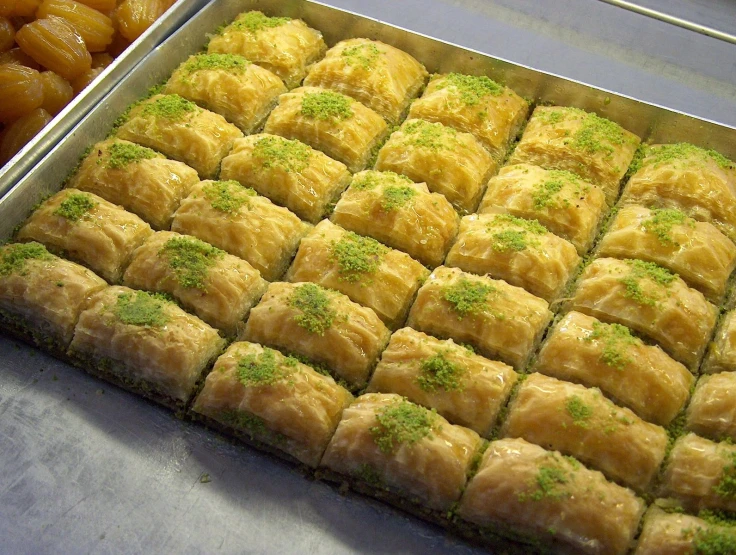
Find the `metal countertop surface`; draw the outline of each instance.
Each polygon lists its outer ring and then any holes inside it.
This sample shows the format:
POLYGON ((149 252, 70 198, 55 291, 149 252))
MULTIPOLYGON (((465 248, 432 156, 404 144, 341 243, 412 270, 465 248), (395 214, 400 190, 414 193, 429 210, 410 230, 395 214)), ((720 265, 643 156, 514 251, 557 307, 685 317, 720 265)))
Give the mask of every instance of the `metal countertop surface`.
MULTIPOLYGON (((440 530, 375 501, 354 494, 341 495, 330 485, 309 480, 290 466, 247 447, 234 444, 200 426, 179 420, 169 412, 0 335, 0 553, 301 553, 484 553, 440 530)), ((736 125, 736 47, 592 0, 327 0, 327 3, 464 46, 726 124, 736 125)), ((736 32, 736 4, 728 2, 646 0, 642 4, 728 32, 736 32)))

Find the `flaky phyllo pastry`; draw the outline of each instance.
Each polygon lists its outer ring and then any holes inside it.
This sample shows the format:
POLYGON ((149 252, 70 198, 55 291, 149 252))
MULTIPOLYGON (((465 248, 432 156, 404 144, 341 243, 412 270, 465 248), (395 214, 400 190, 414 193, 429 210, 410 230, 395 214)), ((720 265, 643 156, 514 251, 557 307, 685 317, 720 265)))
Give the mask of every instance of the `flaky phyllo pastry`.
POLYGON ((234 140, 243 136, 242 132, 220 115, 199 107, 195 103, 175 94, 154 96, 133 107, 116 133, 116 137, 145 146, 162 153, 171 158, 185 163, 195 169, 201 178, 206 179, 215 177, 222 159, 230 150, 234 140))
POLYGON ((430 191, 442 194, 460 213, 469 213, 475 210, 482 195, 488 179, 497 169, 497 164, 476 138, 469 133, 464 133, 438 122, 433 123, 419 119, 408 119, 398 130, 393 133, 379 152, 376 160, 375 169, 383 171, 390 171, 403 175, 416 182, 425 182, 430 191))
POLYGON ((234 180, 268 198, 274 203, 287 208, 302 219, 315 224, 325 216, 347 186, 351 177, 345 165, 299 141, 263 133, 249 136, 236 140, 229 155, 223 159, 220 180, 234 180))
POLYGON ((378 147, 388 130, 387 124, 379 114, 350 97, 337 92, 315 87, 301 87, 280 96, 278 105, 271 113, 264 128, 264 132, 298 140, 309 145, 346 165, 351 172, 356 172, 366 168, 374 149, 378 147))
POLYGON ((310 466, 316 467, 340 419, 343 410, 352 400, 352 395, 328 376, 321 374, 296 359, 253 343, 236 342, 218 359, 193 407, 194 411, 237 433, 281 451, 310 466))
POLYGON ((191 56, 179 66, 165 85, 164 90, 167 94, 176 94, 220 115, 235 125, 244 133, 249 134, 259 127, 275 104, 279 95, 286 92, 286 88, 278 76, 238 55, 212 53, 191 56))
POLYGON ((395 329, 403 323, 410 305, 419 287, 429 275, 429 270, 405 253, 387 247, 375 240, 343 229, 327 220, 322 220, 301 242, 293 263, 285 277, 285 281, 300 282, 312 282, 344 293, 352 300, 374 310, 389 328, 395 329))
POLYGON ((208 53, 239 55, 279 76, 289 89, 297 86, 304 77, 309 66, 324 54, 326 47, 320 32, 309 27, 301 20, 282 17, 268 17, 258 11, 249 11, 241 14, 229 25, 220 30, 208 43, 208 53))
POLYGON ((626 172, 640 141, 638 137, 611 121, 580 109, 555 106, 538 106, 532 115, 521 139, 509 160, 510 164, 528 163, 548 169, 567 170, 600 187, 605 194, 608 204, 612 205, 618 194, 621 180, 626 172))
POLYGON ((252 309, 244 335, 246 340, 293 353, 322 365, 332 374, 354 390, 364 387, 380 353, 389 340, 390 332, 373 310, 359 305, 341 293, 323 288, 313 283, 272 283, 258 305, 252 309))
POLYGON ((168 159, 151 149, 124 140, 112 138, 94 145, 69 183, 69 187, 95 194, 137 215, 157 230, 166 229, 170 226, 173 214, 182 200, 199 180, 196 171, 184 163, 168 159))
POLYGON ((368 170, 354 175, 350 185, 338 202, 331 217, 332 221, 347 229, 362 235, 370 236, 387 245, 403 251, 428 266, 435 267, 441 264, 458 230, 459 219, 452 206, 443 195, 429 192, 425 183, 413 183, 408 178, 389 171, 383 172, 368 170))
POLYGON ((103 377, 172 407, 182 407, 193 393, 197 383, 212 359, 218 355, 225 343, 216 330, 163 297, 114 285, 105 289, 91 297, 79 318, 69 350, 71 356, 92 373, 103 377))
POLYGON ((64 189, 43 203, 20 229, 16 236, 17 240, 33 240, 42 243, 54 252, 64 252, 67 257, 88 267, 112 284, 121 279, 123 269, 134 249, 153 233, 151 227, 137 216, 93 194, 73 189, 64 189))
POLYGON ((257 194, 254 190, 241 185, 236 181, 207 181, 200 183, 192 189, 189 196, 183 200, 173 219, 171 230, 193 236, 245 260, 270 281, 277 279, 282 276, 295 252, 300 240, 311 227, 287 209, 274 204, 267 198, 257 194))
POLYGON ((310 70, 304 81, 304 85, 336 90, 353 98, 372 109, 393 125, 397 123, 405 111, 410 101, 423 86, 428 74, 424 66, 407 53, 385 43, 362 38, 343 40, 326 52, 325 58, 315 64, 310 70))
POLYGON ((423 95, 410 108, 409 117, 440 123, 475 136, 491 154, 498 163, 502 162, 510 143, 516 136, 526 118, 529 107, 528 102, 510 89, 484 76, 473 76, 456 73, 432 76, 423 95))

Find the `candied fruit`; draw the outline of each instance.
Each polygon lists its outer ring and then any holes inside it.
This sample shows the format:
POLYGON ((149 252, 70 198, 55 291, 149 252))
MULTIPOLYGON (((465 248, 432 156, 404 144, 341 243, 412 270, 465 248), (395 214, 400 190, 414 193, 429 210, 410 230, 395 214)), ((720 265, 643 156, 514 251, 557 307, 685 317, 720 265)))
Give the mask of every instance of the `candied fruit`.
POLYGON ((91 56, 82 38, 64 19, 54 16, 48 18, 38 19, 23 26, 16 34, 16 40, 22 50, 45 68, 52 70, 70 81, 91 68, 91 56))
POLYGON ((70 102, 74 95, 74 91, 71 84, 61 76, 51 71, 45 71, 40 74, 42 82, 44 95, 41 107, 53 116, 59 112, 70 102))
POLYGON ((42 108, 36 108, 15 121, 4 130, 2 140, 0 144, 0 164, 4 164, 19 151, 46 125, 51 121, 52 116, 42 108))
POLYGON ((41 106, 43 101, 43 86, 39 71, 23 66, 14 64, 5 64, 0 66, 0 98, 13 99, 13 102, 0 102, 0 121, 7 123, 24 115, 41 106))
POLYGON ((76 30, 78 34, 82 37, 89 52, 102 52, 111 43, 114 31, 111 19, 98 11, 73 0, 44 0, 37 12, 37 17, 42 18, 50 16, 56 16, 63 19, 76 30))

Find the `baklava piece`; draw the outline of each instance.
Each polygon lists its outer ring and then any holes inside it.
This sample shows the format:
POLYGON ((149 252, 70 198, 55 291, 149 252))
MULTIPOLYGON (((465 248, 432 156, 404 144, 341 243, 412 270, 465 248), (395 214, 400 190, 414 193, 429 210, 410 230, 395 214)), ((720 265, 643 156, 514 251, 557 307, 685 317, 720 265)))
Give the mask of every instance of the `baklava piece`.
POLYGON ((492 442, 484 454, 478 471, 468 484, 458 509, 458 516, 485 531, 527 543, 536 551, 541 542, 561 553, 573 552, 594 555, 623 555, 628 552, 646 505, 628 489, 607 481, 600 472, 587 469, 576 460, 519 439, 504 439, 492 442))
POLYGON ((375 111, 391 124, 397 124, 405 112, 411 99, 415 97, 423 86, 428 75, 425 67, 409 54, 385 43, 364 38, 355 38, 341 41, 327 51, 325 58, 315 64, 310 70, 303 85, 332 89, 349 96, 375 111))
POLYGON ((155 234, 136 250, 124 275, 123 284, 129 287, 168 294, 175 298, 184 308, 191 311, 210 325, 223 331, 225 335, 233 336, 240 332, 251 309, 265 292, 268 284, 249 263, 198 239, 172 232, 161 231, 155 234))
POLYGON ((718 440, 727 439, 736 442, 736 372, 724 372, 709 376, 702 376, 699 380, 691 401, 688 407, 687 414, 686 428, 702 436, 718 440))
POLYGON ((710 509, 736 511, 736 446, 729 442, 718 443, 690 433, 676 440, 670 454, 663 478, 663 493, 680 501, 685 508, 694 512, 703 509, 710 509))
POLYGON ((270 113, 263 132, 301 141, 345 164, 351 172, 358 172, 366 167, 373 153, 387 133, 388 126, 380 115, 349 97, 340 93, 313 87, 302 87, 280 96, 278 106, 270 113))
POLYGON ((620 209, 598 246, 599 256, 622 258, 636 258, 653 262, 676 273, 692 287, 700 291, 713 302, 718 302, 725 293, 727 281, 736 264, 736 246, 711 223, 698 222, 677 209, 649 209, 635 204, 620 209))
POLYGON ((90 152, 82 162, 78 171, 70 181, 69 187, 95 194, 139 216, 157 230, 168 229, 173 215, 179 204, 195 184, 199 182, 197 172, 182 162, 167 159, 162 155, 150 149, 119 139, 109 139, 93 146, 90 152))
POLYGON ((567 170, 600 187, 605 194, 609 206, 613 204, 619 193, 620 183, 626 172, 640 142, 640 138, 611 121, 578 108, 554 106, 538 106, 530 118, 523 135, 508 164, 528 163, 548 169, 567 170))
POLYGON ((202 179, 214 178, 219 170, 221 160, 229 153, 234 140, 243 136, 242 132, 220 115, 204 109, 176 94, 164 95, 159 94, 132 107, 116 133, 117 138, 131 141, 158 151, 173 159, 183 162, 195 169, 202 179))
POLYGON ((633 555, 692 555, 696 554, 725 555, 736 553, 736 531, 731 527, 717 525, 695 516, 684 514, 679 511, 667 512, 653 504, 644 516, 642 531, 633 555))
POLYGON ((671 358, 658 347, 646 345, 626 327, 619 324, 607 324, 589 316, 574 311, 567 314, 559 321, 548 335, 539 352, 533 369, 543 374, 589 387, 596 387, 622 405, 628 407, 645 420, 664 426, 668 425, 681 411, 689 397, 694 378, 687 368, 671 358))
POLYGON ((34 242, 24 243, 11 243, 0 246, 0 327, 13 335, 47 350, 58 356, 63 355, 72 339, 75 325, 87 299, 93 294, 107 286, 105 281, 86 268, 53 255, 41 244, 34 242))
POLYGON ((297 140, 289 140, 275 135, 259 134, 236 140, 230 154, 223 159, 220 180, 234 180, 268 198, 277 204, 287 208, 306 221, 316 223, 325 217, 350 182, 351 176, 345 165, 297 140))
POLYGON ((355 175, 348 189, 339 200, 331 218, 337 224, 362 235, 366 235, 407 253, 424 264, 434 268, 441 264, 458 230, 459 218, 445 197, 437 193, 430 193, 425 184, 412 182, 407 178, 392 172, 381 172, 369 170, 355 175))
POLYGON ((323 364, 339 379, 343 380, 351 389, 356 390, 365 386, 370 372, 389 339, 390 332, 372 309, 360 306, 341 293, 323 288, 313 283, 301 283, 295 284, 278 282, 271 284, 261 301, 252 311, 247 323, 244 339, 299 355, 319 364, 323 364))
POLYGON ((506 213, 517 217, 537 220, 549 230, 572 243, 580 255, 588 251, 591 246, 602 218, 606 210, 606 200, 604 194, 600 188, 583 180, 573 173, 563 170, 548 170, 528 164, 517 164, 503 167, 490 181, 477 213, 506 213))
POLYGON ((664 428, 644 421, 628 409, 618 407, 601 394, 600 390, 558 380, 535 372, 523 382, 508 409, 508 415, 501 430, 504 437, 519 437, 549 449, 553 449, 572 456, 586 464, 601 471, 609 478, 641 492, 647 491, 663 460, 668 442, 668 435, 664 428))
POLYGON ((710 374, 727 371, 736 371, 736 309, 726 313, 721 320, 712 342, 709 345, 708 353, 704 362, 701 368, 701 373, 705 373, 710 374))
POLYGON ((227 181, 204 181, 194 187, 175 214, 171 229, 176 232, 194 236, 245 260, 258 270, 267 281, 277 280, 286 270, 298 246, 300 240, 311 228, 288 209, 274 205, 270 200, 233 180, 227 181))
POLYGON ((317 467, 326 447, 340 420, 343 410, 352 402, 352 395, 332 379, 293 358, 254 343, 236 342, 218 359, 205 381, 204 387, 195 400, 192 410, 220 428, 246 440, 286 454, 311 467, 317 467))
POLYGON ((217 330, 160 296, 113 285, 94 295, 80 316, 69 351, 73 360, 91 373, 172 408, 183 408, 193 393, 198 382, 211 361, 220 354, 225 342, 218 334, 217 330))
POLYGON ((405 397, 412 402, 434 410, 452 423, 470 428, 482 436, 488 437, 495 425, 499 412, 506 402, 517 377, 513 369, 504 363, 490 360, 475 354, 467 347, 458 345, 451 340, 440 340, 409 328, 402 328, 394 333, 373 374, 366 392, 396 393, 405 397))
POLYGON ((443 266, 436 269, 420 289, 408 316, 408 326, 441 338, 450 338, 460 343, 468 343, 482 355, 492 359, 497 358, 511 365, 517 370, 522 369, 536 346, 552 316, 548 303, 518 287, 512 286, 503 281, 465 273, 458 269, 443 266))
POLYGON ((279 17, 268 17, 259 11, 242 12, 230 25, 225 27, 211 39, 208 45, 208 53, 234 54, 242 56, 279 76, 289 89, 298 86, 308 71, 309 66, 324 55, 326 47, 320 32, 309 27, 301 20, 279 17))
POLYGON ((635 171, 625 187, 621 202, 639 204, 650 207, 679 209, 698 221, 710 222, 736 243, 736 164, 714 151, 699 148, 687 143, 643 146, 642 157, 632 167, 635 171))
POLYGON ((584 271, 577 289, 571 301, 571 308, 610 323, 622 324, 656 341, 674 358, 692 369, 696 368, 709 341, 719 310, 706 300, 702 293, 688 287, 681 278, 656 264, 639 260, 620 260, 609 258, 601 258, 592 262, 584 271))
POLYGON ((394 132, 378 153, 375 168, 382 171, 391 171, 405 176, 416 182, 425 182, 430 191, 444 195, 457 210, 463 213, 472 213, 477 207, 488 179, 497 170, 497 164, 478 140, 472 134, 460 132, 439 122, 433 123, 418 119, 410 119, 394 132))
POLYGON ((285 277, 286 281, 315 283, 323 287, 336 290, 348 296, 351 300, 372 309, 390 329, 395 329, 402 324, 417 290, 429 274, 427 269, 407 254, 387 247, 375 240, 343 229, 327 220, 323 220, 302 240, 293 263, 285 277))
POLYGON ((167 94, 175 94, 192 101, 204 108, 221 115, 227 120, 235 125, 245 134, 250 134, 261 125, 272 108, 276 105, 278 96, 287 90, 278 76, 238 55, 214 53, 210 54, 201 53, 191 56, 176 69, 166 84, 163 91, 167 94))
POLYGON ((446 266, 457 267, 468 272, 502 279, 513 285, 521 287, 549 302, 556 299, 569 281, 580 261, 575 247, 569 242, 553 234, 537 221, 518 218, 509 214, 475 214, 462 218, 457 237, 445 260, 446 266))
POLYGON ((41 204, 21 228, 15 238, 20 241, 38 241, 54 252, 63 252, 65 256, 88 267, 112 284, 119 282, 125 265, 133 251, 153 233, 151 227, 139 217, 93 194, 73 189, 64 189, 41 204))
POLYGON ((436 413, 412 403, 398 395, 372 393, 360 396, 346 409, 321 462, 321 466, 357 482, 364 482, 375 488, 387 488, 398 496, 431 511, 446 512, 460 499, 473 459, 480 448, 482 440, 475 432, 460 426, 453 425, 436 413))
POLYGON ((527 117, 529 106, 528 102, 509 88, 499 84, 485 76, 473 76, 456 73, 433 75, 422 97, 412 103, 408 117, 440 123, 475 136, 491 154, 497 163, 501 163, 505 157, 508 147, 517 135, 527 117))

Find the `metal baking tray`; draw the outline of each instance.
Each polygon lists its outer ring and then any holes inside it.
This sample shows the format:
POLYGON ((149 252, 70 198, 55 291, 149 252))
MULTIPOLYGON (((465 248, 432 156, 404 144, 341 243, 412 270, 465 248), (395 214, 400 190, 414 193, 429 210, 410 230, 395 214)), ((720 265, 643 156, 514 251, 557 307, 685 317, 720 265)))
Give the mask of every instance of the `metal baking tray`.
MULTIPOLYGON (((482 553, 466 543, 446 536, 443 531, 367 498, 338 494, 329 484, 307 480, 291 467, 252 449, 230 443, 197 425, 176 419, 169 411, 104 383, 32 349, 19 345, 0 334, 0 537, 4 538, 0 552, 19 553, 97 552, 196 553, 200 552, 253 553, 482 553)), ((247 9, 260 9, 271 15, 299 17, 323 32, 329 46, 344 38, 362 36, 380 39, 412 53, 432 71, 457 71, 489 75, 533 99, 590 109, 619 123, 653 143, 686 140, 736 158, 736 129, 509 62, 319 3, 305 0, 193 0, 177 4, 170 16, 182 20, 199 8, 203 9, 153 51, 74 127, 67 138, 61 141, 0 200, 0 240, 8 237, 42 195, 56 191, 88 146, 105 137, 117 116, 151 87, 163 81, 179 63, 206 43, 208 33, 247 9)))
POLYGON ((195 0, 177 0, 176 4, 139 37, 78 95, 42 130, 0 169, 0 198, 59 142, 65 137, 76 123, 105 97, 124 76, 140 62, 143 57, 186 21, 202 6, 202 2, 195 0))

